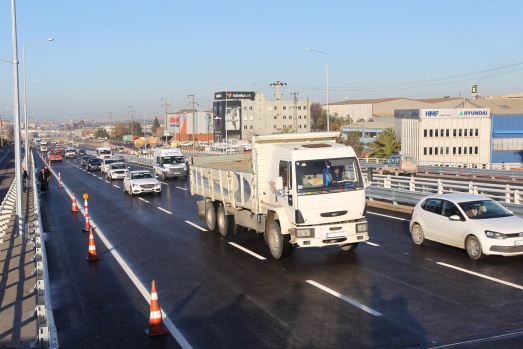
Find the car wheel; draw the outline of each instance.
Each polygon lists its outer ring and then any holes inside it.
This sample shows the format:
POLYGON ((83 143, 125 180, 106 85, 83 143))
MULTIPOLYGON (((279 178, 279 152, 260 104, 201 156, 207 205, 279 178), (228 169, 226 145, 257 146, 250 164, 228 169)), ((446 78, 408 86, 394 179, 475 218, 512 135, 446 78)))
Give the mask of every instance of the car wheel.
POLYGON ((358 246, 358 243, 351 243, 349 244, 341 245, 340 247, 343 251, 347 251, 346 252, 355 250, 358 246))
POLYGON ((466 251, 468 255, 471 259, 477 260, 483 258, 484 256, 481 245, 480 241, 474 236, 470 236, 466 239, 465 248, 466 246, 466 251))
POLYGON ((216 211, 213 202, 209 201, 206 202, 205 211, 205 218, 207 226, 209 231, 214 231, 216 228, 216 211))
POLYGON ((417 245, 421 245, 420 246, 424 244, 425 239, 423 230, 419 224, 414 224, 411 231, 412 237, 413 242, 417 245))
POLYGON ((287 257, 292 253, 292 247, 290 243, 290 234, 282 235, 281 230, 279 223, 276 221, 272 221, 269 226, 267 232, 267 237, 270 251, 272 255, 275 259, 279 259, 287 257))
POLYGON ((232 235, 234 231, 234 216, 227 215, 224 205, 220 201, 217 211, 216 219, 217 219, 218 230, 222 236, 232 235))

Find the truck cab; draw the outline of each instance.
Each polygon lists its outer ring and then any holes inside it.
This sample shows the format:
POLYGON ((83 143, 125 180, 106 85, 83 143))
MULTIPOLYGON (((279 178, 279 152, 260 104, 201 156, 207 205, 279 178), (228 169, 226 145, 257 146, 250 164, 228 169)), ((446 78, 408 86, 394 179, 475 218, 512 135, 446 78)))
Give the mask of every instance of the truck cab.
POLYGON ((182 177, 187 178, 188 170, 188 165, 182 153, 179 148, 173 148, 159 147, 154 149, 153 158, 154 156, 153 171, 155 175, 161 177, 163 181, 167 178, 171 178, 182 177))
POLYGON ((96 156, 102 160, 105 159, 109 159, 113 157, 113 152, 111 148, 109 147, 97 147, 96 150, 96 156))

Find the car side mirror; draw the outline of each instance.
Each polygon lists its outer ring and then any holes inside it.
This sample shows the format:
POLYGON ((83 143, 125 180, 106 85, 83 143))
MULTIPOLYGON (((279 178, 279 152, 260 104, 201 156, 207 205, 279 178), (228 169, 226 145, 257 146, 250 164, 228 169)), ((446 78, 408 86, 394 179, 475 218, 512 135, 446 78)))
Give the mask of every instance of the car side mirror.
POLYGON ((449 217, 450 220, 455 221, 460 221, 462 220, 460 216, 458 215, 453 215, 449 217))

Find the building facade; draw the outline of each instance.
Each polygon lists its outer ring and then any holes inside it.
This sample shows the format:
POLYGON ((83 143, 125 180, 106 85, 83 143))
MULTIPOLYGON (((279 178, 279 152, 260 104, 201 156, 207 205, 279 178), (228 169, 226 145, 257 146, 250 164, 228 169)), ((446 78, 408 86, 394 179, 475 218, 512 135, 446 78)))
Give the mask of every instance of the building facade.
POLYGON ((483 164, 491 163, 491 120, 490 109, 486 108, 462 109, 409 109, 395 110, 395 131, 401 142, 401 153, 413 155, 417 158, 419 164, 426 165, 432 165, 483 164))

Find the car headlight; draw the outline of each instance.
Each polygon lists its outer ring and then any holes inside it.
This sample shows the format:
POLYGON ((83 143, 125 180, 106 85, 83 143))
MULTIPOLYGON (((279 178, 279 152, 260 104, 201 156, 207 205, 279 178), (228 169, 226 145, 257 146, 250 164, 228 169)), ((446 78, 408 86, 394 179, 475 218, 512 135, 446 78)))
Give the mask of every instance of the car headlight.
POLYGON ((506 235, 501 233, 496 232, 488 230, 486 230, 485 233, 488 238, 497 239, 502 239, 500 240, 506 239, 506 235))
POLYGON ((296 232, 296 237, 300 238, 307 237, 311 237, 312 235, 313 229, 311 228, 307 228, 309 229, 297 229, 296 232))

